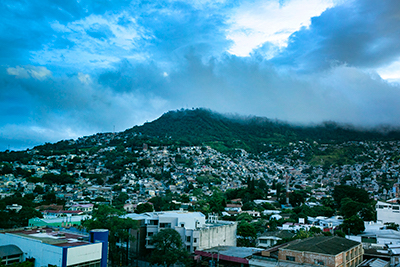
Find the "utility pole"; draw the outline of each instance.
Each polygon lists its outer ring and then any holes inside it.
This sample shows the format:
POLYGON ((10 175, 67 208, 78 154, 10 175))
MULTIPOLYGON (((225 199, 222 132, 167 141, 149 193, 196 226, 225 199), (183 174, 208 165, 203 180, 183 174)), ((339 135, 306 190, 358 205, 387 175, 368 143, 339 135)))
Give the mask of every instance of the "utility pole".
POLYGON ((217 267, 219 267, 219 262, 220 250, 219 246, 220 246, 218 243, 218 252, 217 263, 217 267))

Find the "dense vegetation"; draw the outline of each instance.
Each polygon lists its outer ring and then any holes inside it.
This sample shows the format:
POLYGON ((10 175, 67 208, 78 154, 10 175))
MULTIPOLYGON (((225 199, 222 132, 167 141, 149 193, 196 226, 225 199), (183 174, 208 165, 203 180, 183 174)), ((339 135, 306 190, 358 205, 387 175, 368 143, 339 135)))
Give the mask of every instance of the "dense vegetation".
MULTIPOLYGON (((275 120, 270 120, 266 118, 252 116, 248 117, 223 115, 206 109, 195 109, 193 110, 183 110, 167 112, 155 121, 134 127, 118 134, 106 145, 137 148, 142 147, 144 143, 154 146, 162 145, 167 146, 174 146, 208 145, 224 153, 236 153, 235 148, 240 148, 252 153, 268 152, 277 147, 286 147, 289 142, 304 141, 335 144, 351 141, 379 141, 400 140, 400 130, 387 128, 364 130, 360 130, 348 125, 340 125, 333 122, 327 122, 320 125, 310 126, 298 126, 275 120)), ((89 137, 81 138, 76 141, 65 140, 52 144, 48 143, 35 147, 44 156, 77 153, 80 149, 92 154, 100 150, 99 141, 112 133, 100 133, 89 137)), ((8 151, 0 153, 0 162, 10 162, 19 161, 26 164, 33 156, 27 151, 8 151)), ((351 160, 351 153, 357 153, 355 145, 342 150, 320 153, 319 157, 328 158, 340 158, 345 163, 351 160)), ((315 162, 321 158, 314 158, 315 162)), ((314 159, 309 156, 309 160, 314 159)))
POLYGON ((348 141, 383 140, 400 140, 400 131, 386 129, 386 132, 375 130, 359 130, 350 126, 342 126, 332 122, 328 122, 315 126, 296 126, 286 123, 278 121, 273 121, 265 118, 255 117, 225 116, 205 109, 188 110, 170 111, 151 123, 146 123, 142 126, 136 126, 124 132, 127 133, 140 133, 145 135, 168 139, 172 139, 183 145, 198 145, 207 144, 223 152, 227 152, 234 148, 241 148, 253 153, 264 152, 269 150, 270 144, 275 145, 286 145, 287 143, 302 140, 332 143, 342 143, 348 141))

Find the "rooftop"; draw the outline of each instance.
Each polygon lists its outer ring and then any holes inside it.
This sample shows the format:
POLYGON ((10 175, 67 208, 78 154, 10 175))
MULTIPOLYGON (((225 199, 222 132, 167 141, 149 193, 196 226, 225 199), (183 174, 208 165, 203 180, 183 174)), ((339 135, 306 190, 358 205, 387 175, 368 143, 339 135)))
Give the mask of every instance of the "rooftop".
POLYGON ((39 229, 18 229, 14 230, 2 231, 0 234, 11 234, 25 237, 33 239, 39 240, 44 243, 56 246, 63 247, 71 247, 89 244, 91 244, 87 241, 85 241, 86 237, 87 236, 67 232, 63 232, 57 231, 51 228, 43 228, 39 229))
POLYGON ((242 258, 246 258, 251 256, 255 253, 262 251, 263 249, 258 248, 242 247, 224 246, 220 246, 218 247, 214 247, 209 249, 203 250, 204 252, 214 254, 220 254, 233 257, 242 258))
POLYGON ((286 250, 303 251, 312 252, 331 255, 336 255, 340 253, 348 250, 360 244, 359 242, 353 241, 345 238, 334 236, 322 236, 320 237, 314 237, 305 239, 291 244, 286 247, 282 248, 282 250, 286 250))

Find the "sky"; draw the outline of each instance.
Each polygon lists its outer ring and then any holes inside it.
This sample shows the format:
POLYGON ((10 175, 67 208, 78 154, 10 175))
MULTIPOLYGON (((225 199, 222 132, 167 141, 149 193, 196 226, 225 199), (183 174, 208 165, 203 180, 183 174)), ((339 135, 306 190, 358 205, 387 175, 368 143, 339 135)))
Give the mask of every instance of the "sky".
POLYGON ((156 119, 169 110, 203 107, 222 113, 260 116, 300 124, 314 124, 326 121, 334 121, 359 127, 400 126, 400 0, 190 0, 140 1, 118 0, 43 0, 39 1, 3 0, 0 4, 0 151, 26 149, 44 143, 76 138, 102 132, 120 131, 156 119))

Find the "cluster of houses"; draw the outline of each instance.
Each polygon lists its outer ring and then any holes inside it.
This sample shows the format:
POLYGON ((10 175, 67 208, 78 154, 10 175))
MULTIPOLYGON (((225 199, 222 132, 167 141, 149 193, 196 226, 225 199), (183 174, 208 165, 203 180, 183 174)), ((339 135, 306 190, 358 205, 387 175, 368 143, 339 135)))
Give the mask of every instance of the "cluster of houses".
MULTIPOLYGON (((364 233, 358 236, 348 236, 344 237, 320 235, 304 239, 299 239, 285 243, 279 241, 289 239, 300 229, 306 229, 312 225, 304 221, 294 224, 283 225, 280 230, 273 232, 267 232, 258 238, 257 247, 236 247, 236 240, 237 222, 221 221, 215 216, 206 216, 199 212, 180 211, 150 212, 139 214, 131 213, 123 216, 138 221, 139 228, 131 229, 131 234, 137 238, 129 244, 129 248, 134 255, 143 255, 154 247, 151 241, 152 236, 167 228, 175 229, 181 236, 185 249, 192 254, 195 260, 215 266, 298 266, 302 265, 311 266, 376 266, 380 267, 397 266, 400 262, 400 235, 398 231, 386 229, 384 222, 366 222, 366 229, 364 233)), ((44 223, 36 218, 30 221, 30 225, 22 229, 13 229, 0 231, 0 253, 3 263, 7 265, 26 260, 34 261, 35 267, 47 265, 63 266, 86 266, 90 264, 101 267, 107 257, 106 249, 108 231, 99 229, 87 236, 68 231, 56 218, 48 219, 44 223)), ((331 227, 340 222, 340 218, 311 218, 313 228, 317 225, 331 227)), ((76 215, 70 218, 85 219, 81 216, 76 215)))
MULTIPOLYGON (((300 265, 349 266, 397 266, 400 258, 400 237, 395 230, 385 229, 385 223, 400 224, 400 207, 399 160, 395 157, 400 151, 400 142, 361 142, 336 145, 338 150, 351 145, 367 148, 369 152, 355 156, 356 163, 338 166, 314 166, 303 159, 311 146, 322 151, 327 150, 327 145, 303 142, 290 144, 288 152, 278 153, 280 148, 257 157, 239 149, 233 158, 206 146, 181 147, 174 149, 167 147, 150 147, 144 144, 141 150, 125 146, 123 153, 134 153, 135 159, 124 163, 120 179, 115 181, 107 156, 116 151, 117 147, 108 145, 114 136, 110 134, 92 138, 100 148, 92 151, 81 150, 74 154, 43 156, 36 150, 27 151, 33 157, 29 163, 9 162, 13 170, 21 169, 29 172, 32 179, 14 172, 0 175, 0 197, 11 195, 17 190, 26 194, 34 193, 43 218, 32 218, 25 230, 5 230, 0 233, 0 254, 5 265, 35 257, 35 267, 48 265, 67 266, 87 266, 88 261, 99 267, 104 263, 105 231, 97 233, 100 242, 80 236, 69 235, 53 228, 64 229, 79 226, 82 220, 89 218, 95 203, 112 204, 122 192, 128 197, 123 207, 127 212, 126 217, 139 221, 140 229, 131 229, 137 238, 130 246, 133 253, 139 254, 152 249, 151 237, 166 227, 179 231, 186 249, 195 255, 196 260, 209 261, 213 265, 217 260, 220 266, 291 266, 300 265), (361 235, 344 238, 323 236, 277 245, 301 229, 319 228, 323 231, 330 231, 342 222, 341 218, 313 218, 295 223, 286 223, 276 232, 270 232, 258 237, 257 248, 236 248, 236 223, 219 220, 211 215, 207 217, 199 212, 181 211, 133 213, 137 206, 155 196, 162 196, 168 191, 180 195, 186 194, 192 203, 198 201, 192 191, 196 189, 206 195, 211 195, 213 187, 224 191, 243 187, 249 179, 264 180, 269 187, 268 199, 256 200, 258 204, 276 200, 276 190, 270 189, 274 184, 287 182, 290 191, 308 188, 315 203, 308 201, 307 205, 318 205, 318 200, 329 195, 334 185, 343 184, 353 185, 366 190, 377 200, 376 208, 379 223, 366 223, 366 231, 361 235), (59 175, 64 172, 76 179, 74 184, 47 184, 40 180, 46 174, 59 175), (40 205, 44 194, 39 188, 54 192, 57 198, 65 201, 65 206, 49 205, 40 205), (55 254, 54 260, 36 259, 43 250, 55 254), (87 250, 87 259, 78 253, 87 250), (37 251, 28 247, 38 243, 37 251)), ((245 211, 240 200, 233 200, 226 205, 223 215, 247 213, 255 219, 267 214, 278 220, 284 216, 279 210, 245 211)), ((22 205, 14 204, 5 208, 17 212, 22 209, 22 205)), ((70 142, 84 142, 79 140, 70 142)))

